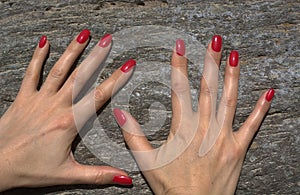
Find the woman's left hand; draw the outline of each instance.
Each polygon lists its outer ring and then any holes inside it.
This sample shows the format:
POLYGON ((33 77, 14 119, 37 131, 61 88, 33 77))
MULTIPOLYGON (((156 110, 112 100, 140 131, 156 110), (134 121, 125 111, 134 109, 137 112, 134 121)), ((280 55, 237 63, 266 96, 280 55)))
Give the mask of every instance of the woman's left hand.
POLYGON ((80 54, 84 49, 88 43, 90 32, 84 29, 71 43, 63 54, 51 70, 46 80, 38 91, 38 85, 43 63, 49 51, 49 43, 45 36, 42 37, 35 51, 31 62, 28 67, 19 92, 15 100, 0 120, 0 191, 16 187, 35 187, 68 184, 111 184, 132 185, 132 180, 124 171, 108 166, 96 166, 82 165, 75 161, 71 149, 71 145, 79 130, 90 117, 110 98, 114 91, 122 86, 129 78, 132 73, 136 61, 130 60, 117 70, 105 81, 77 102, 73 103, 74 97, 79 94, 84 85, 99 66, 105 59, 110 50, 112 36, 108 34, 101 39, 99 43, 95 46, 87 58, 68 76, 69 71, 80 54), (81 117, 74 117, 74 108, 81 117), (86 109, 89 107, 95 109, 86 109))
POLYGON ((192 101, 188 77, 187 66, 188 59, 185 55, 185 45, 183 40, 177 40, 176 44, 176 48, 173 52, 171 63, 172 109, 172 119, 169 136, 164 144, 158 148, 153 147, 144 134, 140 126, 134 118, 126 111, 115 108, 114 113, 116 119, 122 130, 125 140, 137 162, 146 179, 154 193, 160 195, 172 194, 189 195, 234 194, 246 152, 265 115, 270 107, 272 99, 274 95, 274 89, 270 89, 263 94, 259 99, 254 109, 243 125, 237 131, 233 131, 232 126, 237 103, 238 89, 238 82, 240 70, 237 51, 232 51, 226 63, 224 83, 224 88, 220 102, 217 108, 218 78, 219 66, 221 59, 221 52, 222 38, 219 36, 214 36, 207 48, 204 64, 204 70, 200 88, 200 93, 197 112, 192 109, 192 101))

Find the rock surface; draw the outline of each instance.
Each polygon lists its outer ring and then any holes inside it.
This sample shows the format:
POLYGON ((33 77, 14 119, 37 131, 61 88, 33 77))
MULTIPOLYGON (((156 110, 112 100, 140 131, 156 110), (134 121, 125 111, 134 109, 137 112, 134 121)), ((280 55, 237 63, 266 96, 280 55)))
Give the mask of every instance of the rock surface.
MULTIPOLYGON (((56 1, 39 0, 41 1, 0 0, 0 22, 1 26, 0 39, 1 46, 0 53, 0 114, 2 115, 14 99, 18 91, 25 70, 40 36, 47 35, 51 45, 51 53, 45 67, 45 75, 64 50, 73 37, 84 28, 88 28, 92 33, 92 39, 81 59, 85 57, 88 52, 105 33, 117 34, 123 39, 116 43, 104 70, 99 78, 99 82, 108 76, 128 58, 134 58, 139 61, 135 74, 138 85, 132 87, 130 81, 128 86, 132 88, 128 101, 115 102, 131 112, 141 123, 145 124, 158 116, 166 117, 157 129, 146 133, 152 143, 160 145, 167 136, 171 114, 170 90, 166 84, 161 82, 160 78, 169 78, 169 63, 172 47, 165 43, 167 36, 157 38, 161 33, 147 31, 147 25, 170 28, 173 33, 179 31, 191 38, 189 44, 206 45, 214 34, 222 34, 224 41, 221 70, 230 51, 234 48, 240 52, 241 72, 238 107, 234 124, 235 130, 241 125, 251 111, 260 94, 271 86, 277 91, 268 115, 248 152, 237 189, 236 194, 298 194, 300 190, 300 109, 300 2, 275 0, 269 1, 252 0, 222 1, 153 0, 91 1, 84 0, 56 1), (139 45, 139 41, 144 40, 151 42, 149 35, 156 36, 154 45, 139 45), (143 26, 143 30, 137 32, 135 26, 143 26), (122 36, 123 29, 127 32, 127 37, 122 36), (114 49, 120 52, 114 54, 114 49), (145 80, 140 78, 151 78, 145 80)), ((14 189, 3 194, 143 194, 152 194, 147 184, 130 159, 114 159, 122 166, 131 168, 130 175, 134 180, 134 186, 130 188, 108 186, 104 187, 83 185, 75 186, 64 186, 35 189, 14 189)), ((76 147, 75 156, 78 161, 87 164, 104 164, 110 156, 109 152, 97 154, 91 152, 105 147, 103 138, 93 128, 76 147)), ((125 147, 119 129, 111 114, 111 104, 108 104, 98 117, 104 133, 116 146, 125 147)), ((189 74, 193 94, 197 97, 201 66, 190 59, 189 74)), ((121 150, 122 155, 128 155, 127 150, 121 150)), ((177 37, 171 37, 171 41, 177 37)))

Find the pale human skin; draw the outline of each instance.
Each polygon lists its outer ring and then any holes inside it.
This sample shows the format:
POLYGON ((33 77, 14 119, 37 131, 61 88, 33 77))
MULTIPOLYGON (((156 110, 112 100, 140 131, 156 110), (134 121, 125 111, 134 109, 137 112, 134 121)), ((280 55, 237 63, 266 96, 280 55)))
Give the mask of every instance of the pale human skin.
MULTIPOLYGON (((136 120, 127 112, 118 108, 114 108, 114 114, 116 119, 122 130, 125 140, 132 152, 142 172, 154 193, 158 195, 172 194, 185 195, 227 195, 234 194, 243 163, 247 150, 265 115, 270 107, 271 100, 274 95, 274 90, 270 89, 264 92, 258 100, 254 109, 250 115, 240 128, 239 130, 233 132, 232 125, 237 103, 238 89, 238 83, 240 70, 240 66, 238 62, 238 53, 233 50, 228 58, 225 70, 224 88, 217 116, 224 116, 224 122, 217 125, 221 131, 212 147, 208 152, 201 156, 199 154, 199 149, 204 139, 204 136, 208 131, 213 110, 211 106, 216 100, 212 93, 217 91, 217 88, 208 88, 207 80, 202 77, 201 84, 200 95, 198 103, 198 111, 193 111, 192 109, 190 89, 187 77, 187 56, 185 56, 184 42, 178 40, 176 47, 173 53, 171 62, 172 68, 172 110, 173 114, 169 137, 164 144, 165 148, 159 148, 157 153, 153 153, 154 149, 147 139, 143 134, 142 130, 136 120), (162 160, 167 154, 171 154, 178 149, 177 145, 187 142, 185 135, 189 133, 190 129, 195 129, 195 134, 182 152, 168 163, 157 166, 164 161, 162 160), (176 143, 171 147, 167 146, 173 139, 176 143), (180 137, 175 141, 174 136, 180 137), (177 76, 180 74, 185 76, 177 76)), ((216 65, 220 65, 221 53, 221 36, 214 36, 207 48, 206 57, 214 60, 216 65)), ((217 71, 208 76, 218 77, 217 71)), ((204 63, 205 68, 210 68, 208 63, 204 63)))
MULTIPOLYGON (((85 108, 94 102, 97 110, 109 99, 116 89, 120 88, 129 78, 133 71, 134 64, 130 61, 114 72, 112 76, 76 104, 72 104, 73 96, 79 93, 80 88, 91 75, 108 53, 111 46, 109 39, 102 39, 85 61, 67 78, 67 73, 75 60, 87 44, 88 39, 80 34, 72 42, 66 51, 52 69, 41 88, 37 90, 41 68, 49 50, 49 42, 41 39, 40 43, 37 47, 25 75, 19 92, 14 102, 1 118, 0 123, 0 152, 2 160, 0 162, 0 191, 18 187, 35 187, 71 184, 112 184, 131 185, 132 181, 126 172, 112 167, 82 165, 75 161, 71 149, 71 145, 80 128, 89 117, 94 114, 94 110, 85 108), (73 113, 74 107, 83 113, 76 122, 73 113)), ((172 85, 173 89, 172 98, 173 115, 172 126, 168 140, 169 143, 178 134, 184 133, 191 125, 199 127, 196 132, 196 136, 180 156, 165 166, 150 170, 141 169, 155 194, 233 194, 235 189, 247 148, 270 106, 274 91, 270 90, 262 95, 253 111, 247 120, 237 132, 232 132, 232 120, 234 116, 237 97, 237 87, 239 72, 239 65, 231 67, 228 60, 226 67, 225 83, 224 87, 228 92, 224 102, 226 107, 226 116, 224 125, 215 145, 204 157, 199 157, 198 150, 204 134, 207 130, 210 113, 210 106, 211 97, 205 81, 201 81, 201 95, 199 101, 199 110, 204 110, 201 115, 188 109, 183 111, 181 106, 190 98, 189 85, 172 73, 172 85)), ((118 122, 123 129, 125 139, 131 149, 135 151, 151 151, 152 147, 142 133, 137 123, 129 113, 116 109, 114 113, 118 122), (141 135, 133 135, 132 131, 141 135)), ((172 58, 172 67, 183 75, 187 75, 187 65, 183 43, 179 42, 172 58)), ((216 52, 212 50, 212 43, 210 43, 207 50, 213 57, 218 65, 220 61, 221 51, 216 52)), ((137 159, 139 166, 143 167, 143 162, 138 158, 138 154, 133 153, 137 159)), ((147 159, 151 160, 151 155, 147 159)))
POLYGON ((77 58, 87 45, 90 35, 89 30, 83 30, 70 44, 64 53, 52 68, 46 80, 38 91, 37 88, 43 63, 49 51, 49 43, 45 36, 42 37, 35 50, 34 54, 25 74, 20 90, 15 100, 9 108, 1 118, 0 123, 0 191, 18 187, 36 187, 67 184, 109 184, 132 185, 132 180, 127 173, 119 169, 107 166, 96 166, 82 165, 75 161, 71 149, 71 145, 80 128, 94 113, 94 109, 85 109, 89 105, 95 105, 97 111, 112 96, 114 87, 116 89, 122 86, 130 77, 133 71, 134 63, 133 59, 117 70, 105 81, 84 97, 78 103, 72 104, 73 98, 80 90, 109 52, 111 47, 111 35, 104 36, 87 57, 75 71, 67 78, 67 73, 77 58), (83 112, 79 120, 75 122, 73 112, 74 107, 83 112))

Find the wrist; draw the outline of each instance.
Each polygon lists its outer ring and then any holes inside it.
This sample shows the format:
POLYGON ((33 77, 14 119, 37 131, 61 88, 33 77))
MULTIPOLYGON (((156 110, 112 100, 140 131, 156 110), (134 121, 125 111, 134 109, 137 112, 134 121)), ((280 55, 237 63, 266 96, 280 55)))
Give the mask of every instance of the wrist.
MULTIPOLYGON (((0 192, 13 188, 17 187, 17 183, 16 183, 18 180, 14 175, 12 170, 10 166, 10 163, 4 158, 0 163, 0 192)), ((5 156, 1 156, 3 157, 5 156)))
POLYGON ((198 188, 200 187, 192 186, 177 186, 179 187, 174 187, 169 189, 165 191, 164 195, 194 195, 205 194, 209 194, 205 191, 198 188))

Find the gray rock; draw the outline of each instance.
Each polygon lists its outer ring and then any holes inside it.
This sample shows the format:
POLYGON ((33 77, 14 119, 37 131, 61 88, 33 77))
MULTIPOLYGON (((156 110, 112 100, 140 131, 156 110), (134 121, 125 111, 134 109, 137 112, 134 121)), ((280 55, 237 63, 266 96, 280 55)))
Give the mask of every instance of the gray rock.
MULTIPOLYGON (((46 75, 74 36, 84 28, 88 28, 92 33, 92 39, 81 59, 85 57, 88 52, 105 33, 119 33, 126 29, 131 30, 136 26, 154 25, 172 28, 190 36, 189 45, 193 45, 193 39, 202 45, 206 45, 214 34, 221 34, 224 39, 223 55, 220 76, 224 73, 223 68, 227 57, 232 49, 240 50, 241 70, 238 107, 234 123, 235 130, 241 126, 253 108, 257 99, 262 92, 272 86, 277 92, 268 115, 248 152, 242 171, 236 194, 299 194, 300 190, 300 146, 300 110, 300 46, 299 42, 300 22, 300 3, 296 1, 282 1, 278 0, 268 1, 218 1, 157 0, 83 1, 76 0, 56 2, 42 0, 38 1, 2 0, 0 4, 1 13, 0 22, 1 26, 0 39, 1 46, 0 59, 0 114, 2 115, 13 101, 17 93, 25 71, 40 36, 47 35, 51 45, 51 52, 45 67, 46 75)), ((131 48, 116 42, 115 47, 122 53, 113 55, 114 49, 98 82, 107 77, 128 58, 137 58, 139 63, 135 75, 140 84, 133 89, 127 102, 115 102, 131 112, 141 124, 146 124, 158 116, 166 117, 157 130, 146 132, 153 144, 160 145, 167 136, 171 115, 170 89, 157 80, 146 82, 140 79, 143 75, 142 71, 147 71, 147 78, 168 78, 168 65, 172 48, 163 42, 159 45, 138 47, 143 36, 132 31, 131 37, 122 37, 131 48), (163 64, 160 70, 157 64, 163 64), (142 68, 141 64, 148 66, 142 68)), ((132 188, 109 186, 91 186, 83 185, 51 187, 36 189, 16 189, 3 193, 9 194, 153 194, 138 170, 135 169, 131 159, 114 159, 123 166, 131 165, 132 170, 129 174, 135 180, 132 188)), ((75 156, 78 161, 87 164, 105 164, 110 155, 104 150, 101 157, 91 153, 98 148, 105 148, 98 132, 92 129, 76 147, 75 156)), ((111 104, 108 104, 98 117, 104 134, 120 148, 125 147, 121 133, 111 114, 111 104)), ((194 97, 198 94, 201 66, 190 60, 189 75, 194 97)), ((151 41, 147 34, 155 35, 145 30, 145 40, 151 41)), ((127 155, 127 150, 121 150, 121 155, 127 155)), ((164 42, 166 37, 160 37, 164 42)))

